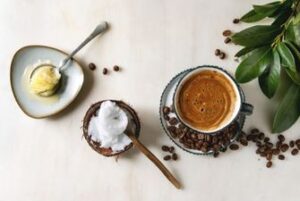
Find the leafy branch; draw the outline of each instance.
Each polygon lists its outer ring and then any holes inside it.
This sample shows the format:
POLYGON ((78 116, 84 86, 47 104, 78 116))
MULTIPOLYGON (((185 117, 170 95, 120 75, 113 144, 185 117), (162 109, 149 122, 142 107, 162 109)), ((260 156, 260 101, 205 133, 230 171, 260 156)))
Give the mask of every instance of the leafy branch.
POLYGON ((270 99, 275 95, 278 90, 280 83, 286 82, 288 85, 288 89, 281 100, 274 117, 272 128, 272 133, 278 133, 286 130, 296 122, 300 115, 300 12, 300 0, 285 0, 272 2, 264 5, 253 5, 253 9, 240 18, 242 22, 250 23, 259 21, 265 18, 269 18, 273 19, 272 23, 268 25, 256 25, 234 34, 231 39, 234 43, 244 47, 234 56, 240 57, 242 61, 236 69, 235 76, 238 82, 245 83, 257 78, 262 92, 270 99), (286 77, 289 79, 284 79, 286 77))

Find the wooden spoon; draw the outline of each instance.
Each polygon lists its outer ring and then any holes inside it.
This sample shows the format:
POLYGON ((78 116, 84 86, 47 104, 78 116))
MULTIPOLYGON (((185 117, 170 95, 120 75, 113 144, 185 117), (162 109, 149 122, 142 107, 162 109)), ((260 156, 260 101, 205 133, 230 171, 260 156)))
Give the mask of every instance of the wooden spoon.
POLYGON ((181 185, 177 180, 171 173, 162 163, 153 153, 149 150, 138 140, 134 134, 127 129, 125 132, 125 133, 131 140, 134 145, 149 159, 155 164, 169 181, 178 189, 182 188, 181 187, 181 185))

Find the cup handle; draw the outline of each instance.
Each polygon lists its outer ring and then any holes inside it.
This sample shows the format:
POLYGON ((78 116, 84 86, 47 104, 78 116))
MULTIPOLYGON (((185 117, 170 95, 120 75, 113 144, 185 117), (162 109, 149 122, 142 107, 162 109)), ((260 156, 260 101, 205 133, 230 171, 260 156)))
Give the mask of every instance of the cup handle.
POLYGON ((246 103, 242 103, 241 110, 241 112, 247 115, 251 115, 253 111, 253 106, 250 104, 246 103))

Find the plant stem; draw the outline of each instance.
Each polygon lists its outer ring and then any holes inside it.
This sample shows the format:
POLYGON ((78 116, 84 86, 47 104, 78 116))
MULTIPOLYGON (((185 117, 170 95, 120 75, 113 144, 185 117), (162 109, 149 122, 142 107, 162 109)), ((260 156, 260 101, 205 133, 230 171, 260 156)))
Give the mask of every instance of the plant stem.
POLYGON ((284 24, 282 25, 283 29, 281 33, 274 39, 274 41, 271 46, 272 48, 276 47, 279 42, 282 42, 283 38, 288 26, 290 23, 292 19, 297 13, 298 11, 297 12, 299 5, 300 7, 300 0, 296 0, 296 2, 294 2, 292 6, 293 10, 291 14, 284 24))

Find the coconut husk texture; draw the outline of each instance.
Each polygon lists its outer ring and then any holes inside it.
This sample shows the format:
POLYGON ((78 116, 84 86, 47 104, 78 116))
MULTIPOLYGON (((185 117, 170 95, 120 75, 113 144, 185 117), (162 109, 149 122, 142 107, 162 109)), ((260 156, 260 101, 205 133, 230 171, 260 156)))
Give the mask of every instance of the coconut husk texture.
MULTIPOLYGON (((125 150, 123 150, 118 152, 113 152, 111 148, 102 148, 101 146, 101 142, 96 142, 91 139, 91 136, 88 135, 88 129, 91 118, 95 115, 100 108, 103 101, 104 102, 108 100, 102 100, 90 106, 90 107, 86 113, 83 122, 83 135, 86 140, 91 148, 98 153, 104 156, 108 157, 112 156, 116 156, 123 153, 131 148, 134 145, 131 143, 123 149, 125 150)), ((140 127, 140 121, 137 114, 134 109, 127 104, 122 101, 116 100, 111 100, 109 101, 115 102, 118 106, 124 110, 128 111, 131 115, 133 119, 133 123, 134 123, 136 127, 134 132, 137 138, 138 137, 139 137, 141 125, 140 127)))

